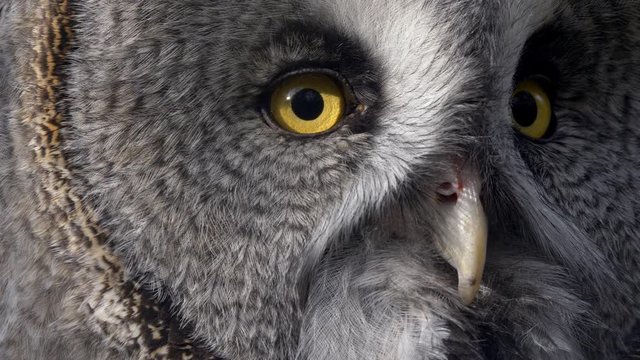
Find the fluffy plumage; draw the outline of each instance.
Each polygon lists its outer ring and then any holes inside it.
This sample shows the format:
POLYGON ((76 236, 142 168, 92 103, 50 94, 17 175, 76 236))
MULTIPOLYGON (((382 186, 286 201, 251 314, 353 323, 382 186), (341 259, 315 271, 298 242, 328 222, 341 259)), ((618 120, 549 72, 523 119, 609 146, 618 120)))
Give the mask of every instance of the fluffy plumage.
MULTIPOLYGON (((541 359, 623 358, 638 350, 640 309, 640 181, 636 180, 640 171, 640 10, 634 1, 402 0, 239 1, 155 0, 142 2, 70 1, 73 36, 64 56, 56 63, 55 112, 60 114, 59 153, 64 190, 33 148, 38 134, 28 120, 40 103, 26 100, 38 91, 36 63, 49 64, 47 57, 34 57, 34 43, 57 44, 42 33, 41 8, 66 1, 0 0, 0 229, 0 358, 150 358, 148 338, 136 332, 156 324, 136 315, 111 324, 114 314, 147 314, 125 300, 140 299, 153 318, 163 318, 160 346, 197 343, 199 356, 248 359, 424 359, 468 358, 541 359), (487 265, 480 294, 474 305, 464 306, 457 296, 455 271, 439 256, 433 241, 447 231, 433 196, 453 157, 472 162, 482 175, 482 198, 489 222, 487 265), (300 68, 328 68, 343 75, 367 111, 330 134, 308 138, 294 137, 266 125, 261 111, 263 94, 277 77, 300 68), (537 72, 554 78, 557 131, 547 142, 535 142, 517 135, 511 126, 509 102, 515 83, 537 72), (94 292, 107 270, 96 268, 90 250, 73 248, 75 232, 56 224, 79 218, 96 228, 92 233, 118 270, 107 291, 94 292), (82 206, 59 212, 48 206, 63 200, 50 194, 74 194, 82 206), (94 298, 116 300, 96 308, 94 298)), ((171 358, 175 352, 154 354, 171 358)))

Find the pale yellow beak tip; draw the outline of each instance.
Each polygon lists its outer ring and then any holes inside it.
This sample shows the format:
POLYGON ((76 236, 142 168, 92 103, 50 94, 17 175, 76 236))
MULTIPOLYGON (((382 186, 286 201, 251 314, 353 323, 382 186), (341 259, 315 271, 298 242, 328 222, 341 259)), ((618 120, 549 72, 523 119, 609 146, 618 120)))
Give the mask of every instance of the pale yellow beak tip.
POLYGON ((458 288, 458 292, 461 299, 464 305, 471 305, 477 297, 480 287, 480 279, 469 279, 459 278, 458 288))

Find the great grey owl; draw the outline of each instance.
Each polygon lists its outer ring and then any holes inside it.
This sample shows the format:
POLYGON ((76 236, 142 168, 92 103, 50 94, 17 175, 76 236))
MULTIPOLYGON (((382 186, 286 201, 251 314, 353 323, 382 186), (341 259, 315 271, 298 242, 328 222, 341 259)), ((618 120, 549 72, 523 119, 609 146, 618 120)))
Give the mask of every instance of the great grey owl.
POLYGON ((640 3, 629 0, 0 0, 0 359, 475 359, 626 359, 640 354, 640 3))

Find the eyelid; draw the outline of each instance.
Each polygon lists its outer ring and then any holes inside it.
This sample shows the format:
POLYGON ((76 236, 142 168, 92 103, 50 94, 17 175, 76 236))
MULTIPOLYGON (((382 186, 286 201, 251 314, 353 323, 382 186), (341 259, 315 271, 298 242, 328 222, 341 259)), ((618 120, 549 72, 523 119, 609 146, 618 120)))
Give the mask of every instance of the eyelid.
POLYGON ((274 79, 266 88, 268 90, 264 93, 265 97, 272 93, 275 88, 280 85, 289 78, 293 76, 311 73, 316 73, 326 75, 331 77, 338 81, 342 85, 345 90, 345 95, 350 95, 352 98, 348 100, 356 100, 354 91, 347 79, 339 72, 335 71, 331 69, 318 67, 305 67, 298 69, 289 71, 281 74, 274 79))

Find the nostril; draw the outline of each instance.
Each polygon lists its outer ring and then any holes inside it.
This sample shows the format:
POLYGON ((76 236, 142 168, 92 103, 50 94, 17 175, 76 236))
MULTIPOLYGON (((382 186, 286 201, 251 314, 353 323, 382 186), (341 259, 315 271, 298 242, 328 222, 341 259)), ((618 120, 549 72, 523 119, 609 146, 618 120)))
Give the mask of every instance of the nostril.
POLYGON ((437 195, 439 201, 445 203, 453 203, 457 202, 458 198, 458 185, 450 182, 447 182, 440 185, 436 191, 437 195))

